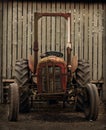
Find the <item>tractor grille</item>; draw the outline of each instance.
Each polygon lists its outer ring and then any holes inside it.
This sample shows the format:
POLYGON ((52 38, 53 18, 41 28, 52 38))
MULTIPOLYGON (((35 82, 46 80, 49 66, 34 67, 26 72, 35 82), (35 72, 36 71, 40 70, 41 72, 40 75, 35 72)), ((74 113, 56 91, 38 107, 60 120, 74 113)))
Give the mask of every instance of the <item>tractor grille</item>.
POLYGON ((42 91, 46 93, 50 92, 49 93, 61 92, 62 91, 61 78, 61 68, 58 66, 46 66, 44 67, 43 67, 41 72, 42 72, 41 76, 42 74, 41 78, 42 76, 41 80, 42 86, 42 91))

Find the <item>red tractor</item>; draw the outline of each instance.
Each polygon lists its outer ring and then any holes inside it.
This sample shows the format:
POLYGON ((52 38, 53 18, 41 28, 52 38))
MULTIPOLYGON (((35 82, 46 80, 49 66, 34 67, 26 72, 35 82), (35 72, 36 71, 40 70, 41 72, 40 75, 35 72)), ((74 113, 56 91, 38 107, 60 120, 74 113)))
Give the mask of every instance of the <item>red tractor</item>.
POLYGON ((78 57, 74 56, 71 61, 71 53, 70 30, 70 16, 72 16, 68 13, 35 13, 35 28, 36 26, 35 33, 34 54, 34 59, 31 55, 28 60, 24 59, 16 62, 15 69, 15 83, 11 84, 10 83, 9 92, 9 112, 8 119, 11 121, 17 121, 18 119, 18 113, 21 112, 29 112, 31 108, 33 105, 33 101, 38 99, 41 100, 46 101, 53 104, 58 103, 61 101, 63 102, 63 108, 65 107, 66 103, 75 105, 74 106, 75 110, 78 110, 84 112, 86 119, 91 120, 96 120, 98 116, 98 105, 99 99, 97 87, 93 84, 90 83, 90 67, 88 62, 84 60, 77 60, 77 58, 78 57), (62 57, 64 55, 60 52, 52 51, 42 54, 41 57, 40 61, 38 63, 38 57, 37 26, 38 19, 44 16, 48 16, 57 17, 57 16, 64 17, 68 22, 68 34, 67 55, 67 64, 62 57))

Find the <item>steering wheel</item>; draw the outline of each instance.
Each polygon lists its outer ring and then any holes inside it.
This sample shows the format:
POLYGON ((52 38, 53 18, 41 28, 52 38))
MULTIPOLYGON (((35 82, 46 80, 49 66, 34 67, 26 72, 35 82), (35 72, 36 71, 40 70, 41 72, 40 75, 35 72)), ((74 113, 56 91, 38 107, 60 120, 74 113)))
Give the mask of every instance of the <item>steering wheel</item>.
POLYGON ((52 56, 63 57, 63 54, 60 52, 54 51, 50 51, 45 53, 47 57, 48 56, 52 56))

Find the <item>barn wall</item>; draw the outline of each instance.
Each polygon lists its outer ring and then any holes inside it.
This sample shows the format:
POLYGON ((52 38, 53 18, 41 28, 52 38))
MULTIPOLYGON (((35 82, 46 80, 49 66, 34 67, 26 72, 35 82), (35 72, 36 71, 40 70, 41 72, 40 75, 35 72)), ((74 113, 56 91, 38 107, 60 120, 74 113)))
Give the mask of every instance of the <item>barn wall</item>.
POLYGON ((2 86, 2 3, 0 1, 0 103, 2 100, 2 89, 3 91, 2 86))
MULTIPOLYGON (((1 29, 3 26, 2 33, 0 40, 0 47, 2 55, 2 63, 1 67, 2 69, 2 78, 5 79, 9 79, 14 77, 14 67, 16 60, 23 58, 27 58, 29 53, 33 53, 34 33, 34 12, 71 12, 71 33, 72 51, 72 55, 78 55, 79 60, 80 59, 84 59, 89 60, 91 67, 91 79, 94 80, 103 80, 103 71, 104 73, 103 66, 103 55, 106 53, 103 50, 106 41, 104 32, 106 24, 105 11, 105 4, 95 3, 88 4, 80 3, 62 3, 56 2, 58 3, 53 3, 29 2, 25 2, 27 1, 21 2, 12 1, 8 2, 3 2, 3 6, 1 6, 0 10, 2 9, 3 18, 0 17, 1 21, 4 24, 0 24, 1 29)), ((45 52, 46 51, 53 50, 60 51, 65 54, 64 55, 64 59, 66 59, 66 54, 67 32, 67 21, 63 18, 57 17, 59 18, 50 17, 46 17, 48 18, 43 18, 39 20, 38 27, 38 34, 39 52, 39 56, 40 58, 40 54, 45 52)))
POLYGON ((105 13, 104 11, 105 14, 104 15, 105 19, 104 17, 104 26, 103 39, 104 40, 103 45, 103 72, 104 80, 103 93, 103 99, 106 100, 106 3, 104 9, 105 13))

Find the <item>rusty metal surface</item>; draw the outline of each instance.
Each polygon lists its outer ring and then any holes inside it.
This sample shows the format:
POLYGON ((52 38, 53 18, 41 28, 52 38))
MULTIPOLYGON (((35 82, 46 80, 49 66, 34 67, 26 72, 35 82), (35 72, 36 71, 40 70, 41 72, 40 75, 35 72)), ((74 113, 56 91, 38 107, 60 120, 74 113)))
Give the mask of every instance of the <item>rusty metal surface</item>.
POLYGON ((71 66, 71 72, 74 73, 78 66, 78 57, 77 56, 73 56, 72 59, 71 64, 72 68, 71 66))
POLYGON ((56 93, 38 93, 37 96, 43 96, 48 97, 46 96, 50 97, 54 97, 57 98, 57 96, 61 96, 65 95, 65 92, 58 92, 60 93, 54 92, 56 93))
POLYGON ((60 58, 55 56, 48 56, 50 57, 46 57, 42 59, 41 60, 38 65, 37 68, 37 79, 38 87, 38 91, 40 94, 43 90, 47 90, 44 92, 48 92, 52 93, 57 92, 62 92, 66 90, 67 76, 66 77, 67 69, 66 64, 63 59, 60 58))
POLYGON ((38 22, 39 18, 43 17, 44 16, 54 16, 55 17, 60 16, 65 18, 66 19, 67 19, 72 16, 71 15, 70 13, 37 13, 36 11, 35 16, 35 36, 34 49, 34 71, 36 74, 36 70, 38 61, 38 22))
POLYGON ((30 68, 31 72, 35 73, 34 72, 34 57, 31 55, 29 55, 28 62, 29 70, 30 68))
POLYGON ((51 16, 58 17, 56 16, 64 17, 66 20, 69 16, 70 17, 71 14, 69 13, 35 13, 36 16, 38 16, 38 19, 44 16, 51 16))
POLYGON ((34 73, 36 73, 36 70, 38 62, 38 42, 36 40, 34 43, 34 73))
POLYGON ((68 47, 67 50, 67 65, 71 65, 71 53, 72 49, 68 47))

